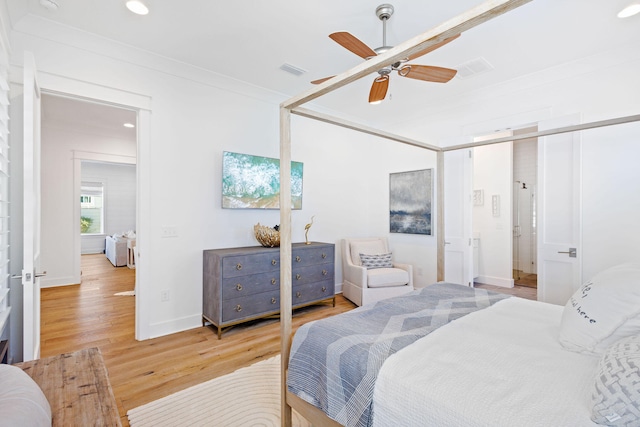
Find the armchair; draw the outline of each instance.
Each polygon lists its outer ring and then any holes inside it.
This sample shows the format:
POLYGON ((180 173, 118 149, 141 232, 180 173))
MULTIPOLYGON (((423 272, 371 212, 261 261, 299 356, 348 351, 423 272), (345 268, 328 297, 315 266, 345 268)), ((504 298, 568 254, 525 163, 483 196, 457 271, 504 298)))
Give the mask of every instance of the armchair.
POLYGON ((408 264, 390 263, 390 255, 387 238, 381 237, 376 238, 342 239, 343 276, 343 295, 359 306, 387 298, 407 293, 414 290, 413 281, 412 266, 408 264), (366 268, 361 259, 360 254, 371 255, 379 255, 388 254, 387 257, 373 257, 373 261, 365 257, 365 265, 375 264, 380 259, 384 260, 381 267, 377 266, 366 268))

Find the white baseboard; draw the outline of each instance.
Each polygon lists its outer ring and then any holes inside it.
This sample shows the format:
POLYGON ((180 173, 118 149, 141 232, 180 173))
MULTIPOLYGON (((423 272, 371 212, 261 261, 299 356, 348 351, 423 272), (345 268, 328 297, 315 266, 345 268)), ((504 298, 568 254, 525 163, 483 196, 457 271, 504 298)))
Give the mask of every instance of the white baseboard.
POLYGON ((477 283, 491 285, 508 288, 514 288, 514 279, 512 278, 506 279, 506 278, 486 276, 479 276, 474 279, 474 283, 477 283))

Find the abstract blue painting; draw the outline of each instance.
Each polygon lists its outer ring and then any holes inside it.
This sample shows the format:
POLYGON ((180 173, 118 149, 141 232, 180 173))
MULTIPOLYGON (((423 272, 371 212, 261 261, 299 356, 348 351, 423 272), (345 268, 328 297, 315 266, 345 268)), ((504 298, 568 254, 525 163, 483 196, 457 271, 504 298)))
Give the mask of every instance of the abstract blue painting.
POLYGON ((431 235, 432 226, 431 222, 432 202, 432 169, 395 173, 390 174, 389 186, 390 196, 389 202, 390 218, 390 233, 416 234, 431 235))

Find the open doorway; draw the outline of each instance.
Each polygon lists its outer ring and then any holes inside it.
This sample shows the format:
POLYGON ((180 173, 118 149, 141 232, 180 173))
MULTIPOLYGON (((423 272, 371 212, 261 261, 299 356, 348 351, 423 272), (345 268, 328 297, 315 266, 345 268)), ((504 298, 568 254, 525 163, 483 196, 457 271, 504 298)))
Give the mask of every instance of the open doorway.
MULTIPOLYGON (((513 145, 513 194, 512 201, 513 223, 513 274, 514 284, 528 287, 537 288, 537 180, 537 137, 515 141, 513 145)), ((525 134, 537 132, 537 126, 514 130, 513 135, 525 134)))
POLYGON ((59 288, 68 285, 79 285, 82 281, 82 253, 98 253, 104 258, 106 235, 123 234, 136 231, 137 153, 137 112, 109 105, 43 92, 42 101, 42 194, 41 259, 49 274, 41 282, 43 288, 59 288), (85 191, 85 206, 91 205, 102 210, 100 214, 91 220, 95 224, 84 243, 81 231, 81 217, 86 215, 81 214, 81 194, 85 191))

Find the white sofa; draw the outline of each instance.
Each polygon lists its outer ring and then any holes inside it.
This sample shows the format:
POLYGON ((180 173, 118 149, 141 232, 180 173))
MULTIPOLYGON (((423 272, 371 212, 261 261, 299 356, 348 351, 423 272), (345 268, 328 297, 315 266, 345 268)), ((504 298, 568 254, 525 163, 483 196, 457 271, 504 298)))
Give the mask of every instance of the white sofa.
POLYGON ((106 236, 105 247, 105 252, 106 256, 113 265, 117 267, 126 266, 128 257, 127 250, 127 238, 118 236, 106 236))
POLYGON ((342 240, 343 278, 343 295, 359 306, 414 291, 412 265, 407 264, 393 263, 391 268, 363 268, 359 253, 370 255, 390 254, 387 238, 381 237, 342 240))

